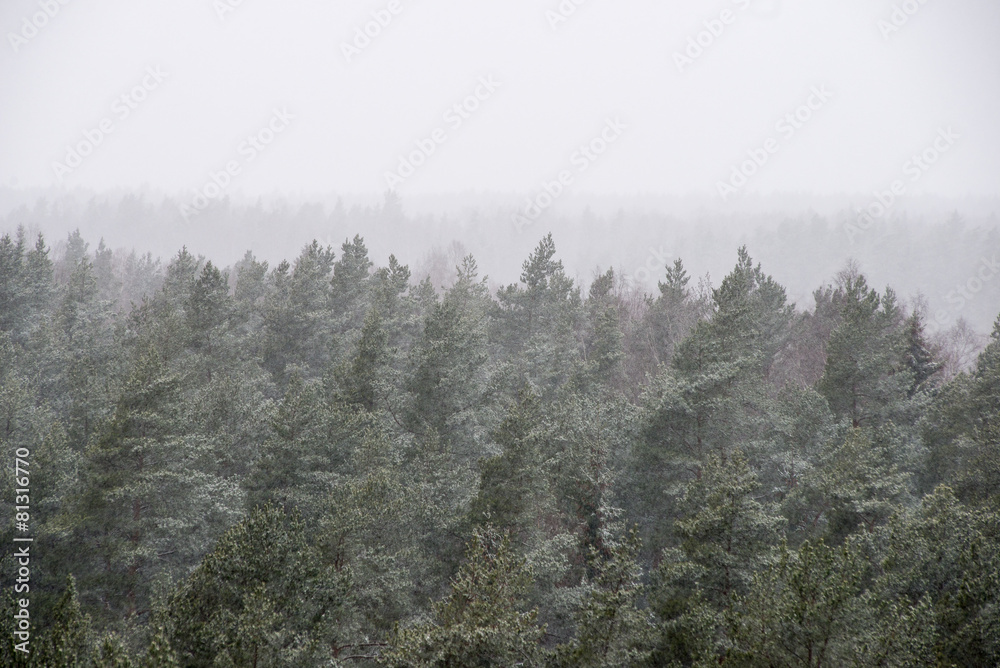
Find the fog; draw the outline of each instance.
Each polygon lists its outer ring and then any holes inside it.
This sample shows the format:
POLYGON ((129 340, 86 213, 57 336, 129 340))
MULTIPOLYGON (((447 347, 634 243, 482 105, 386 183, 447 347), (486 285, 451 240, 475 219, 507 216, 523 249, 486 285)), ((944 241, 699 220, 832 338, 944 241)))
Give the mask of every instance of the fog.
POLYGON ((297 0, 3 0, 0 4, 0 446, 0 591, 0 667, 259 666, 646 668, 653 666, 1000 666, 1000 3, 995 0, 368 0, 350 3, 297 0))
POLYGON ((754 0, 610 3, 578 0, 489 3, 383 1, 343 4, 217 0, 142 3, 17 0, 0 7, 6 45, 0 52, 3 121, 0 128, 0 213, 3 232, 34 225, 57 247, 77 227, 87 240, 170 258, 183 244, 225 266, 249 250, 273 263, 290 258, 313 237, 334 246, 357 233, 364 236, 378 263, 393 253, 414 266, 458 241, 499 284, 517 279, 520 263, 542 235, 551 230, 568 268, 583 284, 608 265, 653 290, 665 256, 683 257, 696 275, 724 276, 740 243, 746 243, 805 308, 812 292, 853 257, 878 285, 891 282, 908 298, 926 295, 948 324, 961 315, 987 331, 1000 301, 1000 288, 989 282, 959 310, 946 296, 970 277, 969 267, 995 254, 1000 167, 999 6, 987 0, 887 2, 754 0), (374 214, 390 189, 398 196, 403 223, 374 214), (145 215, 114 214, 133 196, 150 209, 145 215), (958 220, 968 234, 947 233, 958 220))

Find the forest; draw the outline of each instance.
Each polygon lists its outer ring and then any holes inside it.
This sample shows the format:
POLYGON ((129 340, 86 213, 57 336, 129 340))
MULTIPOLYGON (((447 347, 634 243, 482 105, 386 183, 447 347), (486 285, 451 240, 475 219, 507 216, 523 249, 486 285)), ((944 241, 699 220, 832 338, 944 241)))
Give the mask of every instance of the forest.
POLYGON ((415 277, 394 255, 377 267, 360 235, 335 248, 312 240, 295 259, 271 265, 250 253, 226 268, 183 248, 163 264, 149 255, 119 255, 72 232, 57 257, 44 238, 23 230, 0 237, 0 438, 3 454, 2 524, 0 664, 13 667, 161 667, 802 666, 1000 666, 1000 317, 984 346, 965 362, 929 329, 928 314, 850 264, 817 288, 808 307, 797 305, 745 247, 732 249, 732 267, 717 286, 690 277, 681 258, 662 266, 654 294, 646 294, 610 268, 583 284, 565 271, 551 233, 523 260, 519 281, 494 289, 471 255, 459 261, 446 285, 415 277))

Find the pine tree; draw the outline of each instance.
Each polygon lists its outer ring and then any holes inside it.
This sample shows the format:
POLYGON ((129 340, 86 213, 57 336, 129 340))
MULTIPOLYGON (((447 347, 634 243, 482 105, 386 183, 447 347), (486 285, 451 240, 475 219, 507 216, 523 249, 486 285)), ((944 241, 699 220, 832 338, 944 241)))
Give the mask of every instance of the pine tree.
POLYGON ((165 628, 161 626, 154 633, 147 652, 146 657, 145 668, 179 668, 180 665, 177 659, 176 654, 170 644, 170 638, 165 628))
POLYGON ((851 429, 845 438, 832 441, 825 447, 812 468, 803 472, 797 485, 786 500, 785 507, 799 530, 809 535, 814 535, 824 530, 832 542, 839 543, 850 533, 860 528, 869 531, 883 523, 907 500, 909 492, 909 473, 900 470, 893 456, 894 443, 883 433, 872 436, 860 429, 851 429))
POLYGON ((89 618, 82 614, 77 598, 75 580, 69 575, 63 594, 48 616, 50 624, 44 633, 32 645, 32 661, 34 665, 55 668, 82 668, 88 665, 92 642, 89 618))
POLYGON ((690 279, 681 259, 676 259, 672 265, 666 265, 665 281, 658 282, 659 296, 650 304, 642 327, 648 334, 645 343, 649 350, 653 366, 667 365, 671 363, 677 347, 689 334, 693 328, 707 313, 707 305, 693 294, 689 286, 690 279))
POLYGON ((371 305, 371 282, 370 273, 373 265, 368 256, 368 251, 361 236, 356 235, 353 240, 347 240, 342 244, 341 257, 333 266, 333 274, 330 284, 330 306, 333 317, 333 330, 339 339, 334 344, 340 346, 337 356, 345 355, 345 346, 353 342, 362 326, 364 317, 371 305))
POLYGON ((756 499, 759 488, 757 477, 741 454, 737 453, 726 460, 710 458, 700 476, 689 484, 681 502, 683 517, 676 522, 682 557, 696 567, 694 581, 687 581, 684 586, 695 586, 703 591, 708 599, 724 605, 731 595, 744 593, 748 588, 752 575, 771 560, 773 548, 777 545, 783 521, 772 504, 762 503, 756 499))
POLYGON ((388 385, 387 371, 392 360, 393 352, 389 347, 389 335, 383 324, 383 320, 377 309, 373 308, 366 315, 356 351, 347 368, 338 369, 336 373, 342 400, 370 412, 374 412, 379 408, 392 408, 388 401, 393 388, 388 385))
POLYGON ((523 264, 520 279, 521 285, 511 284, 497 291, 497 302, 491 337, 505 351, 509 358, 518 360, 518 375, 530 378, 545 395, 572 378, 580 360, 581 347, 576 335, 581 315, 581 301, 578 289, 566 274, 561 261, 553 260, 556 251, 552 235, 547 234, 523 264))
POLYGON ((320 513, 329 491, 351 468, 351 463, 375 422, 370 414, 352 410, 326 397, 321 381, 306 381, 297 374, 292 374, 283 398, 273 414, 267 436, 262 445, 260 458, 252 464, 243 484, 247 491, 247 508, 274 502, 287 510, 296 507, 311 521, 320 513))
POLYGON ((587 334, 585 338, 585 356, 593 366, 591 374, 595 383, 618 388, 623 386, 623 370, 622 365, 625 355, 621 325, 618 309, 612 294, 615 278, 613 270, 609 269, 606 273, 598 277, 591 286, 586 306, 588 318, 587 334))
POLYGON ((81 470, 80 491, 69 501, 60 520, 91 556, 84 571, 79 574, 86 601, 101 601, 101 616, 124 622, 147 610, 150 583, 159 572, 179 572, 191 566, 222 527, 233 521, 240 509, 239 491, 231 481, 220 479, 214 470, 214 453, 204 439, 179 425, 180 379, 168 369, 155 350, 147 350, 138 359, 119 392, 114 411, 86 451, 81 470))
POLYGON ((196 258, 190 254, 185 245, 171 261, 167 268, 162 288, 162 294, 165 303, 178 308, 182 307, 190 294, 192 288, 198 277, 198 269, 203 263, 201 258, 196 258))
POLYGON ((51 306, 50 299, 53 288, 53 267, 43 237, 39 234, 33 248, 27 250, 24 229, 19 227, 15 242, 7 233, 0 238, 0 331, 10 332, 13 340, 21 342, 42 326, 45 313, 51 306))
POLYGON ((426 437, 432 434, 444 450, 468 462, 481 455, 486 430, 491 426, 489 418, 484 412, 492 390, 497 370, 489 365, 486 315, 488 307, 488 290, 484 279, 479 280, 475 260, 469 255, 458 269, 457 280, 441 302, 433 305, 426 319, 422 334, 411 351, 406 389, 412 398, 407 415, 407 426, 416 435, 426 437))
POLYGON ((904 358, 904 341, 901 328, 900 315, 893 292, 889 289, 881 296, 873 289, 869 288, 863 275, 848 274, 843 280, 841 291, 841 309, 842 321, 832 333, 828 344, 825 370, 817 388, 827 399, 836 416, 848 420, 853 427, 881 425, 887 411, 905 399, 914 382, 913 377, 900 368, 904 358))
POLYGON ((821 542, 815 544, 805 541, 795 553, 783 547, 779 561, 754 576, 747 593, 739 597, 735 607, 725 616, 730 645, 723 652, 716 665, 753 667, 782 666, 806 666, 814 668, 831 665, 848 665, 851 655, 851 637, 858 599, 862 569, 857 547, 830 548, 821 542))
POLYGON ((297 372, 313 379, 322 374, 329 359, 331 340, 331 327, 329 309, 332 295, 329 284, 331 271, 336 272, 333 250, 315 241, 304 247, 293 267, 286 262, 280 263, 268 278, 271 285, 263 306, 265 325, 264 357, 267 368, 281 382, 287 381, 288 366, 297 366, 297 372))
MULTIPOLYGON (((893 610, 919 609, 918 637, 929 655, 920 665, 958 665, 963 666, 996 665, 1000 659, 1000 643, 997 631, 1000 626, 1000 612, 996 604, 1000 591, 1000 517, 992 512, 967 508, 957 501, 952 490, 943 486, 926 496, 913 512, 897 514, 886 526, 865 537, 866 550, 874 563, 870 597, 873 602, 893 610)), ((897 639, 887 634, 893 627, 891 615, 882 612, 874 623, 885 628, 866 651, 885 655, 897 639)))
POLYGON ((33 317, 28 324, 28 331, 33 331, 41 327, 43 314, 49 310, 53 288, 53 263, 48 256, 49 250, 45 244, 43 236, 39 233, 34 247, 25 255, 24 270, 24 284, 26 305, 33 317))
POLYGON ((745 247, 739 250, 737 264, 713 293, 715 312, 709 320, 699 322, 677 349, 670 367, 662 367, 643 395, 643 433, 633 453, 631 466, 636 484, 635 499, 628 504, 635 509, 644 540, 655 552, 664 546, 671 531, 671 498, 677 496, 691 473, 698 477, 709 458, 725 462, 738 450, 754 463, 767 490, 781 489, 782 470, 787 464, 789 440, 787 429, 800 402, 786 402, 787 395, 774 371, 789 335, 792 309, 786 302, 785 290, 752 261, 745 247))
MULTIPOLYGON (((132 660, 120 638, 114 635, 108 634, 98 642, 92 651, 91 665, 95 668, 135 668, 136 664, 132 660)), ((168 667, 176 668, 176 663, 168 667)))
POLYGON ((908 392, 908 396, 912 397, 917 392, 928 388, 933 383, 932 378, 941 370, 943 365, 935 360, 933 355, 924 336, 924 328, 921 316, 918 312, 914 312, 906 322, 906 344, 905 363, 913 378, 912 385, 908 392))
POLYGON ((553 664, 559 666, 615 667, 644 665, 649 654, 652 628, 647 615, 638 607, 645 588, 641 584, 642 573, 636 561, 639 545, 638 533, 633 530, 622 541, 608 541, 610 554, 606 558, 593 550, 591 557, 597 564, 597 575, 592 582, 577 615, 577 635, 573 641, 557 648, 553 664))
POLYGON ((91 263, 84 257, 70 272, 66 283, 62 286, 60 303, 55 318, 49 355, 61 365, 60 389, 65 392, 68 403, 68 432, 75 448, 82 450, 100 420, 106 417, 109 400, 107 378, 112 372, 118 354, 113 336, 116 319, 110 303, 100 299, 99 288, 91 263))
POLYGON ((288 514, 273 505, 255 509, 245 520, 229 530, 172 596, 168 605, 170 639, 153 640, 161 656, 168 656, 171 646, 184 666, 277 666, 306 662, 317 662, 329 657, 329 619, 345 601, 346 591, 342 582, 319 567, 314 550, 307 542, 303 521, 294 513, 288 514))
POLYGON ((267 261, 258 261, 251 252, 247 251, 243 258, 235 265, 234 270, 236 278, 234 293, 235 301, 246 311, 250 311, 264 298, 266 291, 266 281, 268 266, 267 261))
POLYGON ((389 648, 380 658, 380 664, 396 668, 444 666, 542 666, 540 642, 545 630, 535 625, 536 611, 522 612, 522 604, 531 582, 523 560, 514 555, 509 538, 488 527, 476 531, 468 547, 464 564, 452 582, 451 594, 433 606, 433 622, 398 629, 390 640, 389 648))
POLYGON ((505 531, 525 531, 530 525, 528 518, 538 512, 546 491, 540 473, 542 440, 544 436, 541 426, 541 409, 538 397, 526 388, 521 390, 516 404, 511 407, 493 435, 493 439, 502 449, 501 453, 480 462, 480 484, 478 494, 471 502, 470 517, 475 524, 491 524, 505 531))
MULTIPOLYGON (((207 360, 211 360, 213 339, 221 335, 217 331, 225 325, 231 309, 228 284, 225 276, 210 261, 205 264, 199 277, 193 285, 185 307, 185 315, 190 335, 190 346, 196 351, 204 351, 207 360)), ((211 368, 207 376, 211 379, 211 368)))
POLYGON ((996 492, 1000 484, 1000 421, 997 417, 1000 413, 1000 318, 997 319, 989 344, 977 359, 976 367, 971 374, 961 373, 940 389, 923 417, 921 433, 927 452, 922 471, 922 488, 928 490, 940 483, 948 483, 963 500, 976 504, 989 504, 995 509, 1000 509, 1000 499, 996 492))

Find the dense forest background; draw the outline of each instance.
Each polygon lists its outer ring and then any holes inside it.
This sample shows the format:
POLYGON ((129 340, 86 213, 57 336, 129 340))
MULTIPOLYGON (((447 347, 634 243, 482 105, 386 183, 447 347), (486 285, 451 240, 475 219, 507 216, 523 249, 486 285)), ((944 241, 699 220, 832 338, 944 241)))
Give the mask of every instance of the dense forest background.
MULTIPOLYGON (((517 282, 491 285, 470 255, 457 260, 446 276, 414 273, 394 256, 376 267, 360 235, 336 247, 313 240, 292 261, 266 262, 249 253, 228 267, 182 249, 165 262, 69 235, 54 254, 43 237, 22 231, 0 237, 0 431, 5 457, 30 449, 32 467, 31 656, 14 651, 13 600, 5 599, 0 656, 10 666, 709 666, 990 666, 1000 661, 1000 318, 987 339, 962 322, 929 334, 926 304, 870 282, 855 263, 840 267, 799 308, 746 247, 730 248, 730 268, 718 284, 690 277, 681 258, 657 265, 652 295, 610 268, 585 281, 567 275, 552 236, 536 230, 517 282)), ((976 257, 997 247, 996 231, 964 230, 953 245, 976 257)), ((14 516, 14 465, 6 462, 0 498, 6 517, 14 516)), ((8 551, 1 562, 5 597, 18 566, 8 551)), ((956 274, 975 277, 976 262, 967 260, 956 274)), ((13 546, 13 525, 3 525, 2 540, 13 546)))
MULTIPOLYGON (((922 301, 930 334, 948 329, 960 321, 984 337, 990 332, 1000 304, 1000 223, 997 198, 936 198, 914 194, 896 202, 885 215, 866 219, 860 212, 872 203, 872 194, 835 196, 801 195, 746 196, 726 204, 705 197, 604 196, 563 196, 534 222, 524 222, 525 197, 510 193, 458 193, 433 197, 391 193, 364 197, 356 195, 241 197, 214 199, 204 210, 185 219, 178 210, 187 200, 148 189, 96 192, 79 189, 16 190, 0 187, 0 232, 12 233, 22 225, 30 238, 44 232, 56 257, 65 254, 67 236, 77 230, 93 244, 103 239, 118 263, 125 263, 132 250, 166 260, 182 247, 213 260, 219 268, 235 265, 248 249, 272 267, 298 255, 304 242, 313 239, 335 248, 361 231, 373 262, 384 265, 391 253, 410 268, 413 283, 429 276, 437 290, 452 285, 455 266, 472 253, 492 292, 519 279, 520 261, 531 253, 539 238, 550 231, 557 240, 565 272, 578 285, 585 286, 609 268, 637 289, 657 294, 665 265, 682 258, 695 288, 706 275, 715 286, 732 268, 734 249, 744 245, 785 289, 789 300, 801 309, 814 308, 813 292, 854 260, 873 286, 891 285, 902 300, 922 301), (985 281, 976 274, 984 262, 995 268, 985 281)), ((125 305, 139 296, 124 296, 125 305)))

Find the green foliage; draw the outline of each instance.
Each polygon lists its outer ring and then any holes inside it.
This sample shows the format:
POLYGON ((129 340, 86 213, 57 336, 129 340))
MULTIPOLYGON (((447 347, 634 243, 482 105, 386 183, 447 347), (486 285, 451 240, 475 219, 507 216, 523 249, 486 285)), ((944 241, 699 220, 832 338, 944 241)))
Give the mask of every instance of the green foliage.
POLYGON ((518 376, 526 375, 546 395, 570 378, 578 365, 580 349, 574 334, 581 316, 581 302, 579 290, 565 272, 561 261, 553 260, 556 250, 552 235, 543 238, 529 258, 522 264, 521 283, 509 285, 497 291, 492 341, 503 347, 509 358, 518 360, 518 376))
POLYGON ((653 629, 648 616, 639 606, 644 590, 641 569, 636 561, 639 549, 638 533, 633 529, 621 542, 607 541, 607 557, 592 549, 590 557, 595 563, 597 575, 591 582, 576 616, 577 634, 573 641, 557 649, 551 665, 559 666, 617 667, 642 665, 649 656, 653 629))
MULTIPOLYGON (((0 664, 15 666, 687 666, 1000 666, 1000 321, 974 368, 945 382, 919 310, 904 310, 890 289, 880 294, 852 267, 815 293, 815 308, 797 311, 781 286, 740 248, 733 268, 715 290, 704 278, 695 288, 679 259, 663 269, 658 294, 647 295, 610 269, 583 286, 568 276, 547 234, 524 261, 519 283, 495 290, 467 255, 446 285, 438 267, 417 278, 393 256, 376 267, 359 235, 335 250, 312 241, 293 261, 270 266, 249 254, 227 269, 183 249, 167 263, 88 244, 74 231, 53 260, 43 238, 0 235, 0 445, 7 456, 30 460, 30 502, 21 499, 12 459, 0 470, 0 508, 9 517, 30 504, 32 656, 15 651, 14 601, 5 600, 0 618, 0 664)), ((400 224, 399 199, 390 192, 383 206, 350 213, 400 224)), ((9 551, 0 557, 0 572, 15 573, 19 564, 9 551)), ((348 215, 341 206, 328 221, 339 227, 348 215)), ((0 535, 9 545, 17 527, 8 522, 0 535)))
POLYGON ((1000 659, 1000 608, 997 604, 1000 587, 1000 517, 991 512, 967 508, 957 501, 949 488, 942 486, 924 498, 915 511, 896 518, 874 535, 868 537, 869 549, 877 564, 871 595, 873 602, 886 602, 898 606, 925 606, 927 610, 921 613, 924 633, 931 633, 927 641, 940 665, 995 665, 1000 659))
POLYGON ((162 663, 173 647, 183 666, 296 665, 328 656, 333 620, 346 600, 346 583, 334 573, 320 567, 313 547, 308 544, 301 519, 274 506, 257 508, 243 521, 227 532, 171 598, 168 605, 169 633, 166 640, 154 638, 154 645, 162 663))
POLYGON ((896 299, 890 288, 882 296, 868 286, 864 276, 848 274, 837 296, 841 304, 841 322, 832 332, 827 348, 826 368, 817 388, 826 398, 835 414, 850 421, 853 427, 876 426, 882 422, 886 412, 906 397, 916 380, 912 373, 903 372, 906 340, 896 299))
POLYGON ((585 340, 585 356, 592 365, 593 382, 619 387, 622 386, 623 361, 625 357, 620 313, 612 291, 614 287, 615 277, 613 270, 609 269, 606 273, 598 277, 591 286, 587 303, 588 331, 585 340))
POLYGON ((451 594, 433 606, 433 621, 397 629, 391 639, 389 649, 379 658, 382 665, 398 667, 445 666, 542 666, 540 643, 544 630, 535 624, 536 611, 522 612, 521 605, 531 581, 530 574, 524 569, 524 561, 514 554, 508 537, 487 526, 475 532, 467 550, 465 562, 452 582, 451 594))
POLYGON ((726 616, 728 645, 718 663, 729 666, 806 666, 818 668, 825 665, 847 665, 849 661, 849 640, 862 570, 857 549, 846 545, 840 548, 829 548, 822 542, 814 544, 807 541, 795 553, 784 548, 778 561, 756 575, 747 593, 738 597, 736 603, 726 616))
POLYGON ((870 531, 887 520, 908 496, 908 474, 901 471, 893 460, 892 441, 886 442, 884 435, 878 440, 870 438, 862 429, 851 429, 843 441, 832 441, 820 454, 813 467, 803 472, 796 487, 786 500, 785 505, 798 529, 810 535, 826 532, 833 541, 838 542, 859 528, 870 531))
POLYGON ((272 503, 303 508, 312 516, 318 511, 330 487, 347 465, 359 441, 363 430, 370 421, 366 415, 354 413, 325 396, 324 389, 320 381, 307 381, 294 372, 289 379, 285 393, 271 420, 270 433, 262 445, 260 458, 254 465, 245 480, 250 506, 272 503))
POLYGON ((146 655, 145 668, 176 668, 180 665, 170 644, 170 640, 165 628, 161 626, 154 633, 146 655))
POLYGON ((527 518, 533 516, 545 491, 540 476, 542 437, 539 398, 529 390, 524 389, 492 437, 502 449, 502 453, 483 460, 480 466, 480 481, 479 491, 471 506, 472 522, 495 525, 503 530, 514 530, 531 526, 527 518))
POLYGON ((441 302, 433 305, 425 321, 423 332, 412 348, 406 389, 412 398, 407 416, 407 426, 418 437, 433 432, 443 448, 459 456, 474 457, 480 454, 485 430, 490 426, 492 416, 487 409, 497 371, 489 365, 488 334, 484 316, 490 304, 485 279, 479 280, 475 260, 469 255, 458 269, 457 280, 441 302))
MULTIPOLYGON (((685 586, 700 589, 709 600, 726 601, 731 595, 745 592, 754 573, 771 560, 771 552, 778 542, 783 521, 773 504, 762 503, 755 498, 760 488, 756 476, 742 456, 737 453, 727 460, 710 458, 700 476, 689 484, 682 500, 682 519, 678 520, 676 529, 685 561, 694 566, 695 581, 689 581, 691 572, 679 579, 685 586)), ((678 576, 684 571, 678 568, 678 576)))
POLYGON ((106 635, 97 645, 92 652, 91 664, 96 668, 132 668, 136 666, 122 642, 116 635, 106 635))
POLYGON ((737 453, 728 459, 710 458, 698 477, 689 483, 681 500, 681 517, 675 522, 679 547, 665 549, 655 575, 650 600, 652 609, 659 619, 659 639, 653 655, 668 663, 677 661, 685 664, 717 654, 724 645, 723 619, 736 597, 747 595, 756 574, 773 563, 783 521, 774 504, 758 502, 759 484, 746 459, 737 453))

